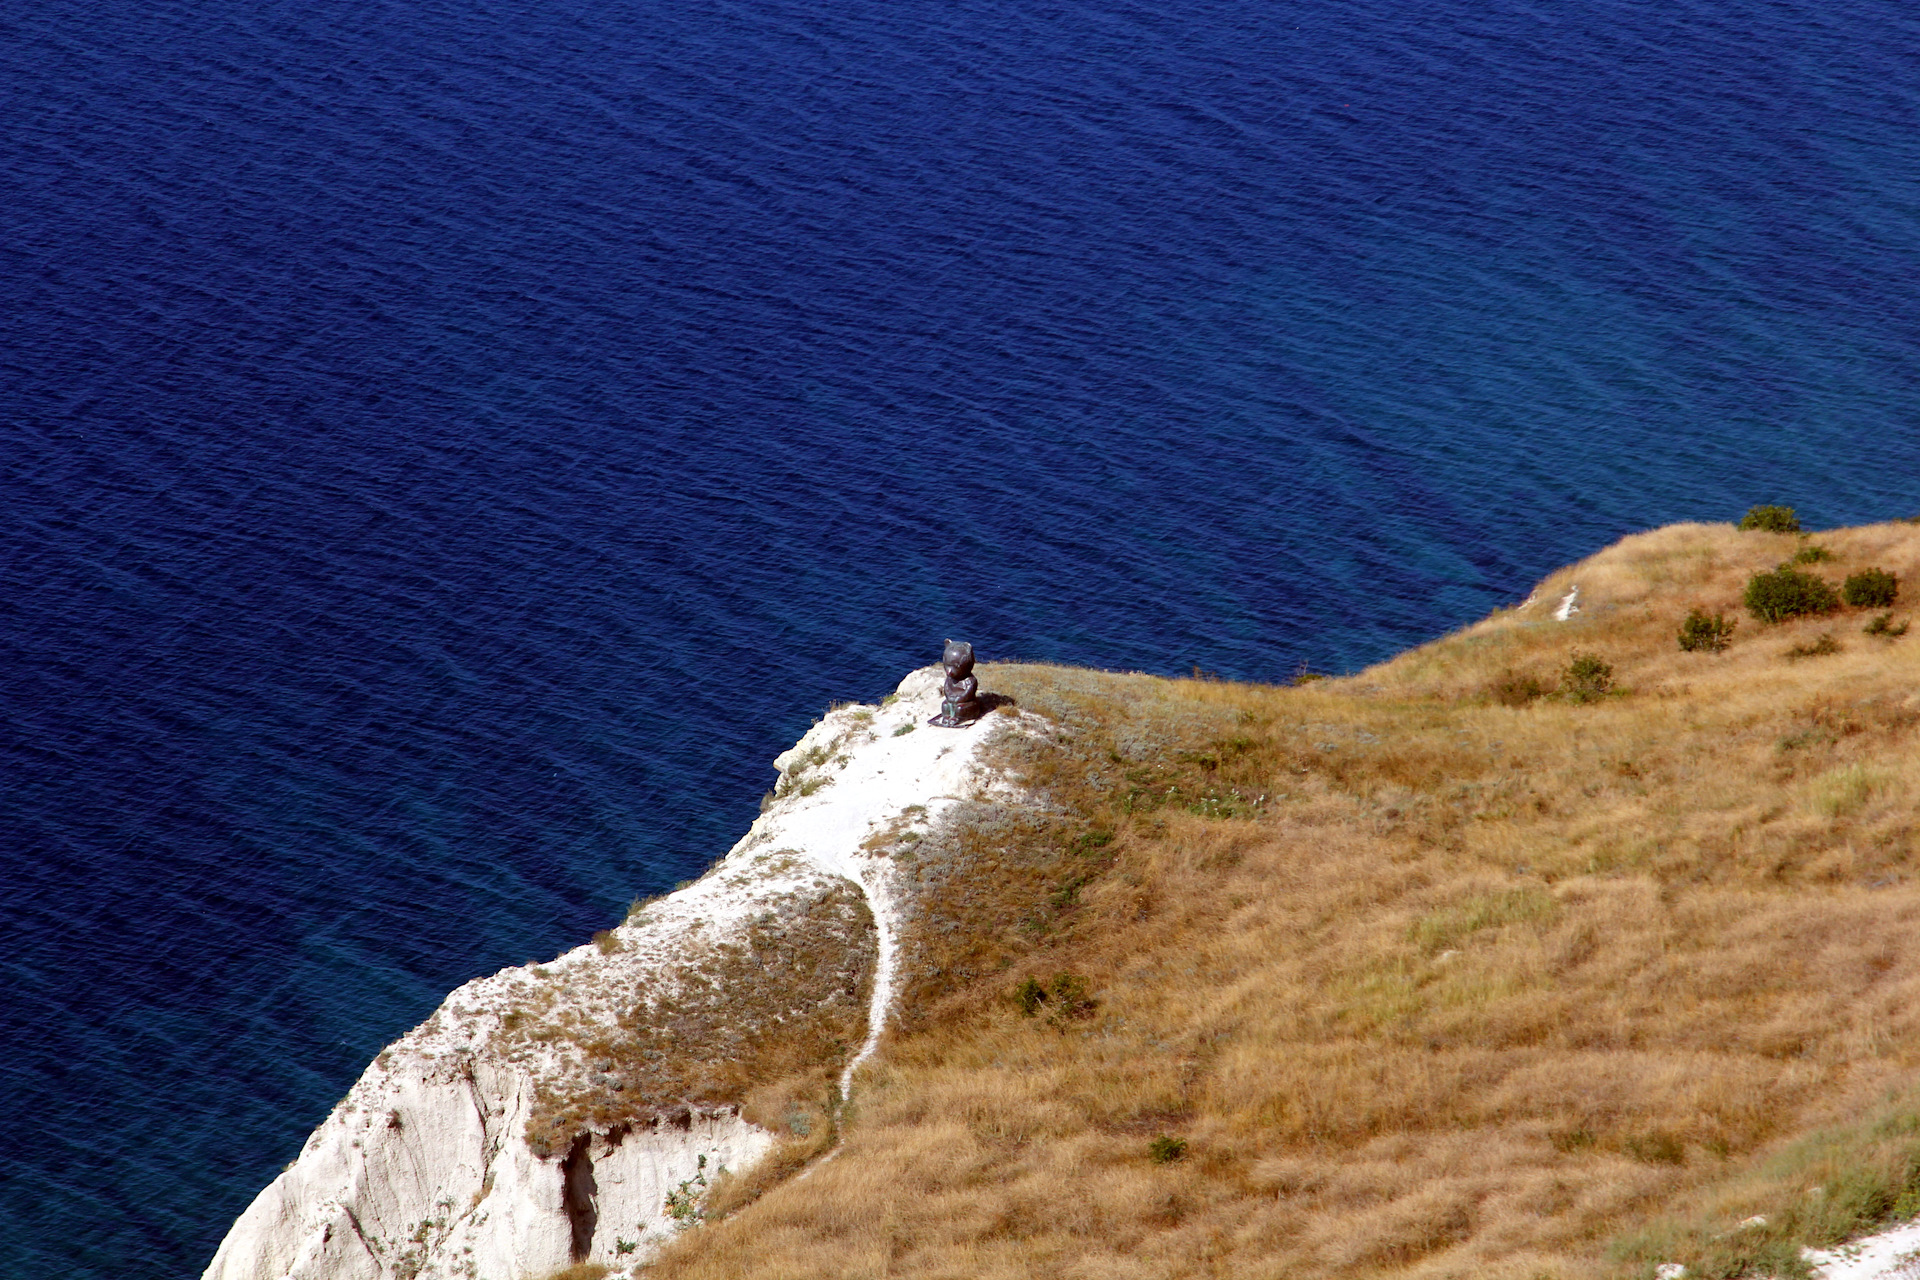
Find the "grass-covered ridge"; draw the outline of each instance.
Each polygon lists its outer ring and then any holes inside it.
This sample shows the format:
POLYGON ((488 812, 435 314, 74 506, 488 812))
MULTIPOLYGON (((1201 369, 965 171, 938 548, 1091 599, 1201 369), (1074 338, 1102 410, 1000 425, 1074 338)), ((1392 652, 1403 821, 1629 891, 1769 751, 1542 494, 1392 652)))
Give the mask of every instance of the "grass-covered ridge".
MULTIPOLYGON (((917 865, 908 979, 893 1033, 840 1122, 840 1155, 679 1240, 648 1274, 664 1277, 1208 1277, 1650 1275, 1656 1261, 1682 1261, 1709 1275, 1795 1267, 1798 1252, 1920 1207, 1920 867, 1916 867, 1920 640, 1899 637, 1909 601, 1897 599, 1886 627, 1850 606, 1761 622, 1742 605, 1750 579, 1791 562, 1805 543, 1793 534, 1690 524, 1636 536, 1544 581, 1533 600, 1358 675, 1283 688, 989 665, 982 684, 1052 724, 1045 738, 1011 739, 1004 765, 1051 808, 1016 821, 990 802, 940 844, 891 851, 917 865), (1687 650, 1678 641, 1692 613, 1738 624, 1687 650), (1607 667, 1605 689, 1567 679, 1576 654, 1607 667), (1580 610, 1557 623, 1554 608, 1576 583, 1580 610)), ((1920 527, 1888 525, 1820 533, 1828 558, 1798 563, 1833 584, 1872 568, 1909 583, 1920 568, 1920 527)))

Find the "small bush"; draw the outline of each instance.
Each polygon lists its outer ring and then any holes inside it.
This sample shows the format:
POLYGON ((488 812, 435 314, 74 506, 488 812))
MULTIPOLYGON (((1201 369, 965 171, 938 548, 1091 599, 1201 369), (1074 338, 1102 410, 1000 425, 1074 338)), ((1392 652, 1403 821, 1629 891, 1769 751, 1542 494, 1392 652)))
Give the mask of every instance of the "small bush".
POLYGON ((1502 672, 1490 687, 1489 691, 1494 700, 1503 706, 1516 707, 1525 706, 1551 692, 1550 687, 1532 675, 1523 675, 1509 669, 1502 672))
POLYGON ((1168 1164, 1182 1160, 1186 1155, 1187 1145, 1186 1140, 1166 1135, 1162 1135, 1155 1138, 1149 1145, 1149 1154, 1155 1163, 1168 1164))
POLYGON ((1878 568, 1868 568, 1847 577, 1842 585, 1842 597, 1849 606, 1885 608, 1895 603, 1898 592, 1897 575, 1878 568))
POLYGON ((1024 1016, 1031 1017, 1037 1013, 1040 1007, 1047 999, 1046 988, 1036 979, 1028 976, 1015 990, 1014 999, 1024 1016))
POLYGON ((1833 553, 1826 548, 1816 544, 1806 544, 1792 558, 1792 563, 1799 564, 1806 564, 1830 561, 1834 558, 1833 553))
POLYGON ((1809 657, 1826 656, 1840 652, 1842 648, 1831 633, 1823 633, 1811 644, 1795 645, 1788 649, 1785 655, 1790 661, 1809 657))
POLYGON ((1755 505, 1749 509, 1739 523, 1739 529, 1745 531, 1760 531, 1782 533, 1800 533, 1802 528, 1792 507, 1776 505, 1755 505))
POLYGON ((1692 610, 1680 628, 1678 636, 1679 648, 1684 651, 1722 652, 1729 647, 1732 634, 1737 624, 1720 613, 1709 615, 1697 608, 1692 610))
POLYGON ((1831 613, 1840 607, 1840 598, 1831 585, 1816 576, 1784 566, 1771 572, 1756 574, 1750 580, 1744 594, 1745 607, 1760 621, 1772 624, 1796 616, 1831 613))
POLYGON ((1613 668, 1596 655, 1589 653, 1574 653, 1562 678, 1562 689, 1575 702, 1591 702, 1604 696, 1613 688, 1613 668))
POLYGON ((1890 639, 1897 638, 1906 634, 1910 626, 1910 622, 1904 621, 1896 626, 1892 623, 1892 613, 1877 614, 1863 629, 1864 634, 1890 639))

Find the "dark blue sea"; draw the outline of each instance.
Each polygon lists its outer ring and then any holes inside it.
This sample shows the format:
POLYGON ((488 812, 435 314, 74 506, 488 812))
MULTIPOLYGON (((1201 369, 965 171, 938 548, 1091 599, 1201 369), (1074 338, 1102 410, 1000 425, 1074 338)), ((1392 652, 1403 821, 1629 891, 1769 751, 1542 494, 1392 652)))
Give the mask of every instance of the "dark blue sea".
POLYGON ((833 700, 876 697, 956 635, 999 657, 1268 680, 1363 665, 1518 599, 1538 576, 1631 530, 1779 501, 1828 526, 1920 513, 1920 24, 1911 5, 1854 0, 1529 2, 553 0, 11 0, 0 12, 0 1255, 1 1277, 188 1278, 374 1054, 466 979, 575 945, 638 897, 697 874, 745 829, 782 750, 833 700))

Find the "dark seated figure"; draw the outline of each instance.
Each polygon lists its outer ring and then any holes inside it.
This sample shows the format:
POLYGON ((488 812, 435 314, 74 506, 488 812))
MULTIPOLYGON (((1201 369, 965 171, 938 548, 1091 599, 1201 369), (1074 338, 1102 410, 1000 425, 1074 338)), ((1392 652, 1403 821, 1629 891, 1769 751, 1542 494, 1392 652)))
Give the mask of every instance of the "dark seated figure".
POLYGON ((972 646, 966 642, 949 640, 945 645, 942 661, 945 671, 941 714, 927 721, 930 725, 948 727, 966 727, 981 715, 982 708, 978 695, 978 680, 972 673, 975 660, 972 646))

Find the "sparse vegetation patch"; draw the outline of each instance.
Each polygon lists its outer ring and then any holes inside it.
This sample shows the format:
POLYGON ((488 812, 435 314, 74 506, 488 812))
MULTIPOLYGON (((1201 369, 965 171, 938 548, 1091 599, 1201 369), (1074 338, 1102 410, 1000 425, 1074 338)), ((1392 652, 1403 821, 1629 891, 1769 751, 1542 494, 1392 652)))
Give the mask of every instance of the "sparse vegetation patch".
POLYGON ((875 951, 871 916, 858 890, 843 881, 808 893, 752 923, 741 943, 690 944, 686 957, 660 985, 636 990, 606 1025, 568 1021, 566 1006, 551 993, 501 1022, 502 1050, 528 1059, 558 1054, 565 1067, 544 1073, 525 1132, 537 1155, 564 1152, 579 1133, 607 1134, 624 1125, 650 1123, 695 1105, 740 1105, 753 1085, 793 1077, 826 1079, 864 1038, 875 951))
POLYGON ((1494 701, 1503 706, 1521 707, 1528 705, 1552 692, 1552 686, 1532 675, 1524 674, 1508 669, 1501 672, 1490 685, 1489 691, 1494 701))
POLYGON ((1780 505, 1761 504, 1753 506, 1745 513, 1738 526, 1741 531, 1759 531, 1781 533, 1798 533, 1802 530, 1794 508, 1780 505))
POLYGON ((1842 647, 1831 633, 1822 633, 1812 642, 1792 645, 1784 653, 1789 660, 1796 660, 1813 657, 1829 656, 1840 652, 1842 647))

